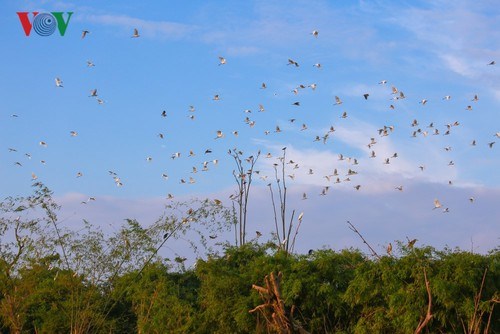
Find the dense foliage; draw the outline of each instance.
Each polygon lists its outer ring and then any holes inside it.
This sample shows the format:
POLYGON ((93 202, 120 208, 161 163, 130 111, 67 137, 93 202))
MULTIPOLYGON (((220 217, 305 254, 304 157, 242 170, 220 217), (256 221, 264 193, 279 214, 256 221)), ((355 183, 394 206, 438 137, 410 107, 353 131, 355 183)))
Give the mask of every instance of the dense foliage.
POLYGON ((437 250, 431 247, 418 248, 400 243, 391 256, 369 257, 358 250, 348 249, 339 252, 327 249, 312 251, 306 255, 288 254, 273 243, 261 244, 251 242, 237 246, 225 245, 220 253, 207 250, 192 269, 185 270, 181 256, 170 262, 158 255, 158 249, 173 236, 196 228, 192 222, 214 226, 216 219, 234 224, 219 204, 203 201, 184 210, 176 205, 176 217, 166 214, 151 227, 145 228, 136 221, 128 221, 115 235, 107 236, 88 223, 83 231, 75 232, 64 229, 57 219, 57 208, 48 189, 38 183, 34 195, 27 198, 8 198, 1 204, 0 231, 0 333, 255 333, 267 331, 266 320, 259 312, 248 313, 262 302, 262 296, 253 288, 253 284, 263 286, 265 276, 272 272, 282 272, 281 295, 290 316, 304 329, 312 333, 413 333, 428 311, 430 291, 432 317, 421 332, 428 333, 500 333, 500 297, 500 250, 496 249, 485 255, 451 249, 437 250))

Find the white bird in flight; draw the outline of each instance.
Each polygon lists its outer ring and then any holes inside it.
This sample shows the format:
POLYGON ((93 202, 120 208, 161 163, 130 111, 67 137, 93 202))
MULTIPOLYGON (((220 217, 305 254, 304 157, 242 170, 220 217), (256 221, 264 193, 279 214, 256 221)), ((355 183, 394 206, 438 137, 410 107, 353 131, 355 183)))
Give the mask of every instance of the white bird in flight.
POLYGON ((438 199, 434 199, 434 208, 432 209, 437 209, 442 207, 442 205, 438 199))
POLYGON ((222 131, 221 130, 217 130, 215 139, 219 139, 223 137, 224 137, 224 135, 222 131))

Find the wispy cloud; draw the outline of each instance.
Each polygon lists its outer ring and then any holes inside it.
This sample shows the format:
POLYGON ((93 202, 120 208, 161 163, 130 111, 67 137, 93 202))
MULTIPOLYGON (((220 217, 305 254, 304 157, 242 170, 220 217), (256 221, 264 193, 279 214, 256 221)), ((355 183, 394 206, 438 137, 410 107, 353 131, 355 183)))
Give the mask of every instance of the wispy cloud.
POLYGON ((475 71, 472 69, 465 59, 456 56, 452 54, 441 54, 440 57, 448 68, 449 68, 453 71, 463 76, 468 77, 472 77, 476 75, 475 71))
POLYGON ((243 46, 245 45, 241 46, 228 47, 226 51, 226 55, 229 56, 239 56, 243 55, 256 54, 261 52, 262 51, 258 48, 254 46, 243 46))
POLYGON ((500 31, 491 28, 496 26, 498 16, 493 10, 497 5, 492 3, 474 4, 467 1, 437 1, 430 4, 425 8, 412 7, 402 8, 402 12, 390 17, 390 21, 400 25, 402 29, 409 30, 421 44, 426 46, 424 51, 435 54, 448 69, 466 78, 473 78, 489 84, 494 90, 499 88, 500 76, 498 71, 492 73, 491 66, 486 66, 490 61, 500 58, 500 50, 497 43, 492 42, 500 39, 500 31))
MULTIPOLYGON (((294 57, 302 53, 300 48, 309 48, 311 52, 310 59, 312 66, 314 55, 320 49, 311 34, 312 30, 319 30, 319 39, 329 40, 329 48, 336 50, 332 55, 342 54, 353 59, 362 59, 379 63, 384 59, 383 55, 387 50, 388 45, 378 40, 374 29, 360 19, 356 25, 349 25, 346 16, 356 16, 357 10, 349 6, 333 6, 327 1, 302 1, 283 3, 264 1, 255 1, 250 7, 251 14, 243 16, 226 9, 225 15, 216 17, 206 14, 211 20, 209 25, 200 36, 201 40, 222 52, 237 46, 248 48, 254 53, 266 54, 270 59, 294 57)), ((204 11, 211 13, 218 11, 218 8, 208 7, 204 11)), ((325 61, 331 61, 329 56, 325 61)))
POLYGON ((92 23, 116 26, 128 29, 131 33, 134 28, 138 29, 141 36, 149 38, 178 39, 185 37, 197 29, 196 27, 184 24, 164 21, 156 21, 146 20, 125 15, 103 14, 84 14, 81 19, 92 23))

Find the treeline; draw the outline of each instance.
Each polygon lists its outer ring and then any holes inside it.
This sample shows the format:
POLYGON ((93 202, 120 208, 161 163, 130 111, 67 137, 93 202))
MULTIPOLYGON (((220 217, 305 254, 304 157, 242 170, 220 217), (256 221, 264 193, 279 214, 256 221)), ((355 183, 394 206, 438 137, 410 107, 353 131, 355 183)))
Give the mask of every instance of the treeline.
POLYGON ((239 246, 224 244, 219 252, 205 246, 203 254, 192 269, 185 269, 182 255, 169 260, 158 255, 158 250, 172 238, 195 231, 200 233, 201 245, 208 245, 202 233, 214 233, 235 224, 230 211, 209 200, 175 205, 154 224, 146 228, 131 219, 115 234, 108 236, 88 223, 82 231, 74 232, 63 227, 56 214, 58 209, 48 189, 38 183, 34 195, 24 198, 8 198, 0 204, 0 333, 308 333, 500 333, 500 248, 484 255, 453 249, 437 250, 431 247, 419 247, 401 242, 396 245, 391 255, 378 257, 368 256, 355 249, 336 251, 324 249, 311 251, 305 255, 286 253, 273 242, 263 243, 249 242, 239 246))

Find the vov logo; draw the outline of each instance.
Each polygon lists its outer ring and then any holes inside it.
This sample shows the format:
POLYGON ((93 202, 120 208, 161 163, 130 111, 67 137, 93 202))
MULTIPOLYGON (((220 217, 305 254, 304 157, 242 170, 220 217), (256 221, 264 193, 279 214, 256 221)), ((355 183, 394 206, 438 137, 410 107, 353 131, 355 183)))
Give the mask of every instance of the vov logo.
POLYGON ((49 36, 53 34, 57 28, 61 36, 64 36, 71 17, 74 12, 67 12, 67 20, 64 19, 64 12, 54 12, 46 13, 32 12, 32 18, 30 22, 29 16, 29 12, 17 12, 19 19, 24 30, 26 36, 30 36, 31 31, 33 30, 40 36, 49 36))

